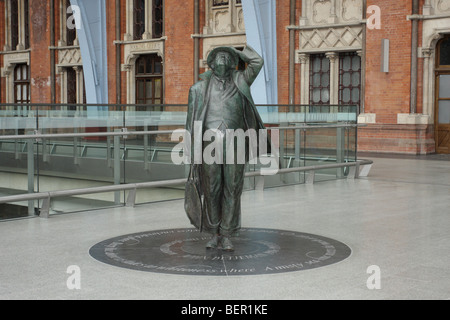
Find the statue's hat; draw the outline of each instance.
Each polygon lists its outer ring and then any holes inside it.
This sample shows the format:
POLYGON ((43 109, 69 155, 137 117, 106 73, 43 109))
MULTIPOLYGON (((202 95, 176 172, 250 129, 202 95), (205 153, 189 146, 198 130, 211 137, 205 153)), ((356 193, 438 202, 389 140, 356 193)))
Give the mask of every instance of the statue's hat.
POLYGON ((234 68, 238 65, 239 61, 239 57, 234 48, 228 47, 222 46, 224 47, 218 47, 213 49, 208 56, 207 61, 208 66, 211 67, 211 65, 215 59, 216 56, 218 52, 229 52, 233 60, 233 68, 234 68))

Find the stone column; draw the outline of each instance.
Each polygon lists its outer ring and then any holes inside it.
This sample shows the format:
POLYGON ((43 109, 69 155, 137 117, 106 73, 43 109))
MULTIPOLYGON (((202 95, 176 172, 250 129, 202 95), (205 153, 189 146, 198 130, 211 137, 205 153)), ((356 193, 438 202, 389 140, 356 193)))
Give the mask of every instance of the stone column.
POLYGON ((423 15, 431 15, 433 12, 433 8, 431 4, 431 0, 425 0, 425 2, 423 6, 423 15))
POLYGON ((422 48, 423 60, 423 109, 422 113, 429 116, 430 123, 434 123, 433 110, 433 99, 434 93, 433 95, 434 71, 433 73, 434 66, 434 62, 432 58, 433 54, 433 49, 429 48, 422 48))
POLYGON ((133 0, 126 0, 126 31, 124 35, 124 39, 125 41, 129 41, 133 40, 133 0))
POLYGON ((298 60, 300 64, 300 81, 301 85, 300 90, 300 103, 305 105, 309 104, 309 64, 310 58, 309 54, 299 54, 298 56, 298 60))
POLYGON ((5 38, 4 51, 8 51, 11 50, 11 28, 7 27, 11 25, 10 14, 10 1, 8 0, 6 1, 5 2, 5 26, 6 26, 4 33, 5 38))
POLYGON ((17 48, 17 50, 24 50, 25 48, 25 25, 24 6, 24 2, 23 0, 19 0, 18 3, 18 22, 19 28, 18 26, 19 33, 18 31, 19 36, 17 48))
MULTIPOLYGON (((330 104, 333 105, 337 105, 339 101, 339 90, 338 86, 339 80, 338 82, 339 72, 339 66, 336 62, 339 56, 338 53, 334 52, 328 52, 330 53, 326 53, 326 57, 330 60, 330 104)), ((332 109, 333 111, 337 112, 337 107, 332 109)))
POLYGON ((152 39, 152 24, 153 20, 152 13, 152 0, 146 0, 145 3, 145 28, 144 33, 142 37, 142 39, 152 39))

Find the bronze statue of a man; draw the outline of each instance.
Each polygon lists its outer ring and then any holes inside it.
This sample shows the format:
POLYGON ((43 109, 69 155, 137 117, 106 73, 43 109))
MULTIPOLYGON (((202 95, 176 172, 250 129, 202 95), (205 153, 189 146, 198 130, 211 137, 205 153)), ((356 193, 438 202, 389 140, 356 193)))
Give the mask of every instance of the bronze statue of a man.
MULTIPOLYGON (((210 70, 200 76, 201 80, 192 86, 189 93, 188 112, 186 127, 192 138, 192 148, 194 148, 194 123, 201 123, 202 135, 208 130, 221 133, 223 140, 229 131, 241 129, 245 131, 251 129, 259 132, 264 126, 251 95, 250 88, 263 66, 264 62, 257 52, 248 45, 242 52, 231 47, 222 47, 216 48, 208 55, 207 62, 210 70), (236 70, 240 57, 247 65, 246 70, 236 70)), ((233 251, 234 247, 230 239, 239 231, 241 224, 241 197, 243 189, 245 163, 223 161, 222 163, 207 163, 195 164, 191 158, 191 175, 197 176, 200 193, 203 197, 203 210, 200 225, 195 226, 202 231, 207 232, 213 235, 206 247, 210 249, 215 248, 221 248, 226 251, 233 251)), ((201 140, 201 147, 204 151, 211 142, 201 140)), ((225 157, 227 151, 224 146, 222 156, 225 157)), ((234 154, 239 152, 236 148, 234 154)), ((191 151, 192 156, 196 151, 191 151)))

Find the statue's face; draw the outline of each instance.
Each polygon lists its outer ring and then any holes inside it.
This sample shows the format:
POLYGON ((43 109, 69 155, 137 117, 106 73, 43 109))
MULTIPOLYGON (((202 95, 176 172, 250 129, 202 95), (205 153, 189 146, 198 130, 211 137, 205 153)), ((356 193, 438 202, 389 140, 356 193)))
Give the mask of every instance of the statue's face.
POLYGON ((230 54, 230 53, 223 51, 217 53, 214 60, 214 68, 220 67, 231 68, 232 66, 232 58, 230 54))

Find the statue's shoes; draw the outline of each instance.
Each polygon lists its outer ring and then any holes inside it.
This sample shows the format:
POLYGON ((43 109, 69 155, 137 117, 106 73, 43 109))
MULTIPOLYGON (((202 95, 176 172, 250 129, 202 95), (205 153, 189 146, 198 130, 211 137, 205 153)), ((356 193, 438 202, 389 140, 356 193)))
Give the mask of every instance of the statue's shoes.
POLYGON ((214 235, 211 239, 206 245, 206 248, 209 249, 214 249, 218 247, 219 241, 219 237, 218 235, 214 235))
POLYGON ((222 250, 231 252, 234 251, 234 247, 231 241, 228 237, 222 237, 221 242, 222 246, 222 250))

